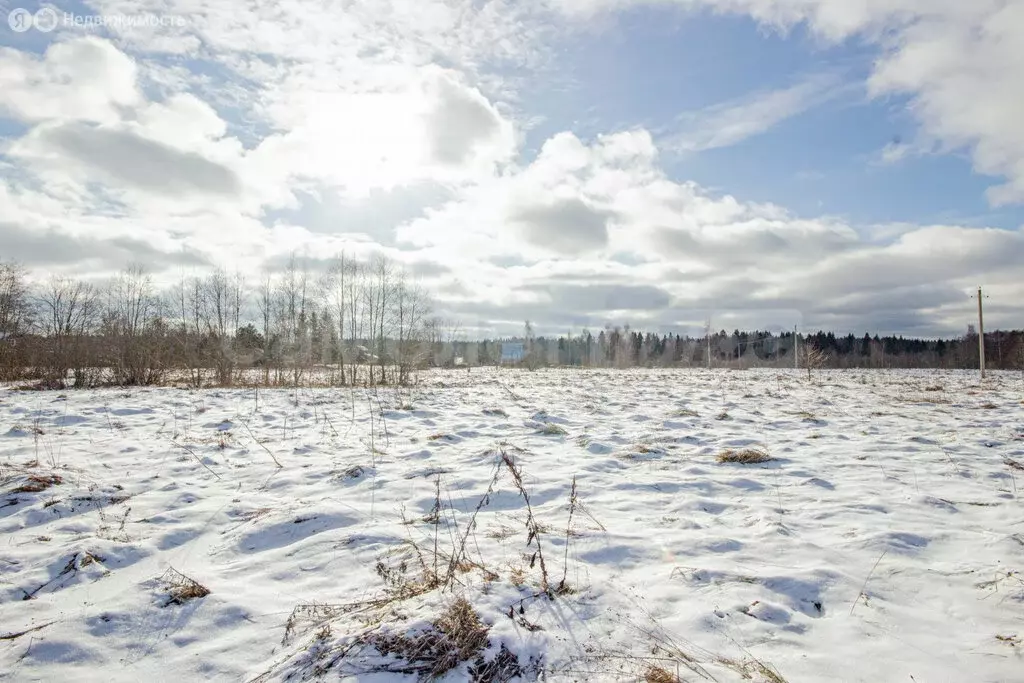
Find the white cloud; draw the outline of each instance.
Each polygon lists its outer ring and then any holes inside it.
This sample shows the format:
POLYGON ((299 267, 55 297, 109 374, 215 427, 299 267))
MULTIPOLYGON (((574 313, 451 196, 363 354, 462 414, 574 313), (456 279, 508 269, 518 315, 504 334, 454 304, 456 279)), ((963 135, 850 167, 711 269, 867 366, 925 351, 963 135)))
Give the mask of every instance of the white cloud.
POLYGON ((119 120, 121 108, 135 106, 143 100, 136 83, 137 70, 134 60, 103 39, 86 37, 75 41, 52 44, 41 58, 10 48, 0 48, 0 114, 25 122, 53 120, 74 120, 107 123, 119 120))
MULTIPOLYGON (((492 151, 494 161, 507 160, 512 154, 510 130, 502 137, 502 127, 508 125, 490 102, 476 89, 466 88, 450 77, 441 75, 432 82, 433 102, 427 117, 426 124, 430 140, 430 156, 433 161, 448 166, 457 166, 480 154, 481 148, 498 142, 498 149, 492 151)), ((484 156, 492 156, 485 151, 484 156)))
POLYGON ((1024 88, 1021 83, 1024 66, 1024 3, 991 3, 983 1, 975 4, 976 13, 969 17, 947 16, 925 18, 904 30, 888 47, 869 83, 876 94, 904 91, 912 96, 911 108, 928 134, 952 148, 965 147, 970 149, 976 170, 985 174, 1006 177, 1007 183, 989 189, 989 201, 995 205, 1024 202, 1024 88))
POLYGON ((188 92, 179 92, 171 95, 162 102, 152 102, 138 112, 136 120, 139 127, 148 131, 157 139, 171 141, 183 148, 192 148, 201 147, 211 140, 219 139, 226 134, 227 127, 225 122, 210 105, 188 92))
POLYGON ((578 255, 604 249, 608 242, 608 222, 611 217, 608 213, 592 207, 579 197, 569 197, 534 205, 519 207, 509 217, 511 223, 521 226, 524 238, 533 245, 560 254, 578 255))
POLYGON ((275 87, 267 96, 266 111, 274 125, 287 131, 264 139, 254 156, 269 159, 281 183, 291 177, 308 178, 337 187, 357 197, 376 189, 388 190, 425 180, 459 184, 492 174, 496 166, 510 161, 515 149, 515 129, 479 91, 460 82, 453 73, 433 67, 403 68, 403 77, 394 84, 383 85, 375 92, 348 92, 295 77, 275 87))
POLYGON ((152 139, 140 136, 129 130, 109 128, 74 122, 53 125, 41 124, 12 146, 9 154, 31 165, 46 165, 50 173, 76 173, 83 183, 100 181, 113 186, 123 186, 149 193, 180 198, 193 194, 234 195, 240 192, 239 180, 232 170, 193 152, 184 152, 152 139))
POLYGON ((738 99, 714 105, 699 111, 684 113, 677 118, 676 131, 663 142, 668 146, 685 152, 700 151, 734 145, 753 136, 763 133, 780 123, 837 97, 851 88, 840 83, 839 79, 832 75, 816 74, 786 88, 757 92, 738 99))
POLYGON ((909 144, 894 142, 890 142, 883 148, 879 154, 879 160, 881 164, 888 165, 896 164, 903 160, 912 154, 912 148, 909 144))
POLYGON ((844 329, 874 329, 870 301, 879 301, 879 310, 900 305, 917 324, 951 325, 955 331, 970 304, 965 292, 977 281, 1011 283, 1016 265, 1024 255, 1024 232, 991 229, 977 230, 953 226, 904 226, 877 239, 865 238, 844 222, 827 218, 807 219, 794 216, 778 206, 747 203, 730 196, 714 196, 692 183, 671 181, 658 166, 656 153, 643 130, 603 137, 588 144, 565 132, 550 139, 534 163, 468 193, 464 198, 398 229, 405 244, 441 253, 479 286, 470 299, 459 297, 464 313, 483 317, 490 306, 495 317, 512 320, 531 309, 537 315, 566 315, 566 307, 593 320, 664 320, 709 309, 743 311, 759 308, 801 316, 801 324, 835 324, 844 329), (599 283, 623 294, 579 299, 570 286, 599 283), (524 234, 514 228, 525 215, 535 220, 535 232, 524 234), (523 265, 499 271, 487 264, 506 261, 515 254, 523 265), (646 150, 625 159, 609 150, 646 150), (646 296, 647 306, 635 307, 635 296, 646 296), (615 258, 632 255, 625 263, 615 258))

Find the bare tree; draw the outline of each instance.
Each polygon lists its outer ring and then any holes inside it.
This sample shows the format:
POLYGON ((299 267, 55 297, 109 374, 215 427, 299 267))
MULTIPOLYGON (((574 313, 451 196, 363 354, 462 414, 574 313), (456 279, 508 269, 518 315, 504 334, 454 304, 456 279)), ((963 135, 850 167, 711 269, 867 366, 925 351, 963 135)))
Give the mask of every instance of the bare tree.
POLYGON ((236 334, 241 325, 241 314, 244 304, 245 299, 246 281, 244 275, 237 271, 231 278, 230 287, 230 300, 229 302, 233 334, 236 334))
POLYGON ((99 318, 100 306, 98 293, 94 286, 82 281, 54 276, 44 285, 38 301, 42 331, 47 338, 47 363, 49 378, 65 386, 69 369, 74 371, 75 385, 79 387, 87 386, 95 382, 97 378, 91 367, 87 336, 92 332, 99 318))
POLYGON ((22 374, 24 360, 18 352, 18 337, 31 326, 31 306, 29 301, 25 270, 19 264, 0 262, 0 377, 11 379, 18 377, 22 374))
POLYGON ((159 345, 153 342, 162 334, 164 323, 159 317, 159 302, 155 295, 151 278, 141 265, 131 265, 115 278, 108 290, 108 299, 104 319, 105 332, 112 345, 110 363, 115 383, 127 385, 157 383, 164 372, 159 345))
POLYGON ((204 297, 206 305, 204 313, 205 333, 210 342, 212 358, 216 369, 218 383, 222 385, 231 385, 233 378, 235 356, 233 340, 238 328, 242 296, 241 291, 243 281, 239 275, 232 276, 222 269, 217 269, 207 277, 203 285, 204 297))
POLYGON ((374 352, 377 347, 376 340, 378 325, 378 316, 381 312, 378 307, 379 293, 375 283, 376 262, 367 263, 364 269, 365 276, 362 282, 363 311, 366 318, 367 327, 366 334, 365 354, 368 371, 367 381, 372 384, 375 379, 373 366, 376 359, 374 352))
POLYGON ((350 262, 346 260, 346 255, 343 250, 336 258, 328 273, 326 285, 327 294, 326 298, 330 303, 335 315, 338 333, 337 361, 340 367, 342 384, 346 384, 345 367, 345 327, 348 298, 348 281, 351 269, 350 262))
POLYGON ((293 252, 279 283, 277 313, 278 325, 282 338, 284 359, 291 365, 293 386, 297 386, 311 359, 308 329, 307 297, 309 292, 309 276, 305 260, 300 261, 293 252))
POLYGON ((263 336, 263 353, 261 361, 264 371, 264 384, 269 384, 270 364, 274 357, 272 333, 272 322, 274 318, 275 301, 274 297, 276 289, 274 279, 270 273, 265 273, 257 293, 257 307, 261 317, 263 336))
POLYGON ((175 324, 178 354, 178 361, 187 369, 190 385, 197 387, 202 386, 205 361, 202 351, 203 322, 205 318, 206 304, 206 292, 199 277, 186 278, 183 273, 178 284, 171 290, 169 298, 170 302, 169 308, 177 320, 175 324))
MULTIPOLYGON (((354 346, 358 346, 362 340, 364 323, 363 314, 363 298, 362 293, 365 276, 365 269, 359 261, 352 261, 348 279, 348 294, 347 298, 349 307, 349 342, 354 346)), ((358 372, 357 363, 360 359, 358 355, 352 358, 350 383, 354 385, 358 382, 358 372)))
POLYGON ((410 379, 411 371, 422 364, 424 357, 423 341, 426 328, 425 323, 429 309, 426 294, 422 289, 409 283, 406 273, 401 272, 397 277, 394 287, 392 299, 394 322, 396 336, 395 359, 398 373, 397 384, 406 384, 410 379))
POLYGON ((375 300, 377 312, 376 317, 377 324, 374 330, 377 338, 376 350, 380 372, 380 384, 386 384, 386 364, 387 356, 386 341, 390 328, 389 324, 390 316, 390 303, 393 285, 392 284, 393 267, 390 261, 384 257, 377 257, 373 263, 375 300))
POLYGON ((808 342, 805 342, 800 350, 800 362, 807 370, 809 381, 812 377, 812 371, 821 369, 828 361, 829 355, 808 342))

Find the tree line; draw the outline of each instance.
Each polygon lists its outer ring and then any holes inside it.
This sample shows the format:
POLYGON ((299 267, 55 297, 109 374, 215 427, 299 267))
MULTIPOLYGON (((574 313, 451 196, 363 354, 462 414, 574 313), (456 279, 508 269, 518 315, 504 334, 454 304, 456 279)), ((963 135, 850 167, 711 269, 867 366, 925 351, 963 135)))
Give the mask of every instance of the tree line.
MULTIPOLYGON (((458 323, 435 316, 432 299, 399 265, 383 256, 361 261, 341 253, 324 272, 310 272, 304 260, 293 256, 278 271, 264 273, 257 282, 219 268, 204 276, 182 276, 171 287, 158 290, 151 275, 142 266, 132 265, 104 284, 57 276, 33 283, 18 264, 0 262, 0 380, 34 380, 45 386, 147 385, 174 382, 195 386, 246 384, 279 385, 376 385, 409 383, 417 370, 431 366, 466 366, 503 364, 502 344, 521 343, 525 354, 513 364, 529 367, 558 366, 615 368, 636 367, 704 367, 977 368, 978 336, 972 325, 959 338, 919 339, 894 336, 756 331, 705 331, 705 335, 656 334, 618 326, 558 336, 537 336, 528 320, 516 337, 469 341, 460 338, 458 323)), ((985 333, 987 368, 1024 370, 1024 330, 985 333)))
POLYGON ((34 379, 51 386, 149 385, 172 381, 196 386, 237 384, 296 385, 311 381, 310 373, 318 372, 317 382, 333 384, 407 384, 415 370, 429 364, 430 349, 439 345, 450 325, 433 315, 431 299, 398 264, 382 256, 365 261, 339 254, 325 273, 314 273, 294 255, 280 271, 266 274, 254 284, 241 275, 218 269, 204 276, 183 276, 171 288, 158 291, 151 274, 139 265, 130 266, 103 285, 58 275, 41 282, 30 282, 25 268, 13 263, 0 263, 0 380, 34 379))
MULTIPOLYGON (((606 327, 595 334, 591 331, 557 336, 535 336, 528 321, 521 335, 502 339, 455 343, 446 355, 462 358, 465 363, 486 365, 502 363, 502 343, 523 344, 524 357, 510 364, 529 367, 568 366, 614 368, 637 367, 805 367, 810 364, 817 368, 978 368, 979 356, 978 335, 972 325, 961 337, 945 339, 917 339, 900 336, 840 335, 823 331, 799 335, 794 332, 746 331, 706 331, 700 336, 643 332, 624 327, 606 327)), ((1024 369, 1024 330, 985 332, 986 367, 990 369, 1024 369)))

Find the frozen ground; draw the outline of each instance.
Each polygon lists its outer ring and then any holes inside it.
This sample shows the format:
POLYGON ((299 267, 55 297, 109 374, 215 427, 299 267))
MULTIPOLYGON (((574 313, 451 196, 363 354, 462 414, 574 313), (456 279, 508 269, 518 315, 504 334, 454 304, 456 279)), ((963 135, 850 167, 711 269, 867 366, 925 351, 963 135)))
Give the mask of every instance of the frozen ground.
POLYGON ((826 371, 814 380, 786 371, 497 371, 433 373, 412 391, 272 390, 214 390, 151 389, 0 393, 0 681, 253 680, 413 680, 446 670, 448 679, 640 680, 994 682, 1024 681, 1024 504, 1024 393, 1021 375, 997 374, 980 387, 975 373, 826 371), (718 463, 722 451, 761 448, 774 460, 758 464, 718 463))

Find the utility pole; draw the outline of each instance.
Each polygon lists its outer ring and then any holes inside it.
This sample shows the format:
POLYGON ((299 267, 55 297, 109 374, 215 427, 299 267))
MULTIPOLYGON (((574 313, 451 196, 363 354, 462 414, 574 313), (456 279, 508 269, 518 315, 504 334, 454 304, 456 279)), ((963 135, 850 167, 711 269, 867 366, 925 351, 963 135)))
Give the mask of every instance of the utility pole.
POLYGON ((799 358, 798 339, 797 326, 794 326, 794 368, 799 370, 799 358))
POLYGON ((983 318, 983 305, 982 300, 983 298, 982 289, 979 285, 977 296, 978 301, 979 335, 979 351, 980 373, 981 379, 985 379, 985 371, 986 367, 985 356, 985 338, 983 318))
POLYGON ((711 370, 711 320, 709 316, 706 330, 707 348, 707 368, 711 370))

